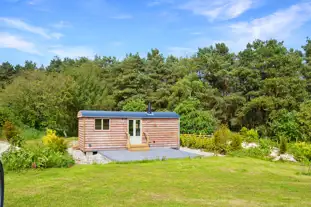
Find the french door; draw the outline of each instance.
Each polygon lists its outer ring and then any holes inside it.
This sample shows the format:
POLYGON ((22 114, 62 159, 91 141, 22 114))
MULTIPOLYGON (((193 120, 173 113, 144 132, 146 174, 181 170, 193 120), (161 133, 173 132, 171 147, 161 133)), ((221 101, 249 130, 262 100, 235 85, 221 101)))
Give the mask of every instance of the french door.
POLYGON ((135 119, 129 119, 128 122, 128 131, 130 138, 130 144, 142 144, 141 129, 141 120, 135 119))

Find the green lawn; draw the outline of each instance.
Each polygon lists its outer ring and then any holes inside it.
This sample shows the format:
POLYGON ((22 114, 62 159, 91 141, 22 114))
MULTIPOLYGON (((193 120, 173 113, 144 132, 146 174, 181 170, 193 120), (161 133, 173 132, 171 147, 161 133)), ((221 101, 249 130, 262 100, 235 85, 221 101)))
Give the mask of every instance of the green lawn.
POLYGON ((155 162, 143 163, 96 165, 77 165, 68 169, 51 169, 40 171, 31 170, 23 173, 9 173, 5 175, 5 207, 36 206, 40 207, 49 206, 89 206, 131 206, 135 207, 144 206, 311 206, 311 176, 296 175, 302 169, 298 164, 276 163, 249 158, 211 157, 213 158, 159 161, 155 162))

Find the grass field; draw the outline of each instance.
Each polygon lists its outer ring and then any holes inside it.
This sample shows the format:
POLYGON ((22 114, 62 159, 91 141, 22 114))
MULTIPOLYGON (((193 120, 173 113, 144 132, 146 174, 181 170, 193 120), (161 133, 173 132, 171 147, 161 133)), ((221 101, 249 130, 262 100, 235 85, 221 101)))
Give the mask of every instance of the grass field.
POLYGON ((49 169, 41 171, 32 170, 21 173, 9 173, 5 175, 5 207, 37 206, 39 207, 52 206, 131 206, 135 207, 146 206, 311 206, 311 176, 296 175, 302 168, 298 165, 283 163, 276 163, 248 158, 212 157, 213 158, 196 159, 172 160, 142 163, 97 165, 79 165, 66 169, 49 169))

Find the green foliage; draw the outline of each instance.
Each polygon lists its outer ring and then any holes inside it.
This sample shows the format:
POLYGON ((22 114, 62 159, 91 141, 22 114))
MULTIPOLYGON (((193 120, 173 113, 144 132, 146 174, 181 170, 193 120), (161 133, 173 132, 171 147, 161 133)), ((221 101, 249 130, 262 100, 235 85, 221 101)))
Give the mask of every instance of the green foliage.
POLYGON ((44 145, 48 147, 48 148, 57 152, 65 153, 63 152, 65 152, 67 148, 67 144, 64 138, 58 137, 55 130, 47 129, 46 134, 42 139, 44 145))
POLYGON ((25 141, 24 137, 19 134, 16 134, 15 136, 10 139, 10 143, 14 146, 18 147, 22 147, 25 141))
POLYGON ((133 99, 131 100, 125 104, 122 108, 123 111, 146 111, 146 102, 145 104, 144 100, 140 99, 133 99))
POLYGON ((273 120, 270 124, 270 129, 272 133, 271 134, 273 135, 286 137, 289 141, 301 141, 302 137, 302 132, 301 134, 300 126, 297 119, 297 112, 295 111, 290 112, 284 109, 281 110, 276 112, 270 115, 270 119, 273 120))
POLYGON ((287 152, 287 147, 288 149, 287 145, 287 141, 288 142, 286 137, 283 136, 279 138, 280 142, 279 148, 280 150, 280 154, 283 154, 287 152))
POLYGON ((213 115, 214 114, 210 111, 204 111, 198 110, 198 100, 194 99, 190 99, 192 100, 186 100, 181 103, 175 108, 175 112, 176 112, 181 115, 180 125, 181 129, 181 133, 192 134, 212 134, 214 131, 217 125, 217 121, 213 115))
POLYGON ((19 171, 32 168, 56 168, 69 167, 73 165, 74 161, 71 156, 50 149, 42 146, 36 146, 38 147, 24 149, 26 148, 16 149, 12 148, 8 151, 3 153, 2 160, 5 170, 12 171, 19 171))
POLYGON ((21 131, 20 135, 26 140, 38 139, 42 138, 45 134, 45 132, 41 130, 38 130, 33 128, 25 127, 27 128, 22 128, 21 131))
POLYGON ((270 139, 260 139, 258 140, 257 140, 259 145, 260 146, 246 149, 242 149, 234 151, 229 152, 228 154, 232 156, 241 157, 249 157, 266 160, 271 160, 271 158, 269 156, 273 147, 278 147, 278 144, 270 139))
POLYGON ((259 159, 268 160, 269 160, 268 156, 270 153, 270 149, 269 149, 258 147, 254 148, 242 149, 235 151, 229 152, 230 157, 231 156, 240 157, 250 157, 259 159))
POLYGON ((0 107, 0 127, 1 129, 4 125, 6 121, 13 122, 14 119, 13 116, 12 112, 7 108, 5 107, 0 107))
POLYGON ((216 131, 214 134, 214 138, 215 150, 220 153, 225 155, 228 150, 228 143, 231 137, 231 133, 227 126, 225 125, 221 125, 216 131))
POLYGON ((22 148, 18 150, 11 148, 11 149, 3 153, 1 159, 5 170, 14 171, 18 171, 26 169, 31 167, 33 161, 33 157, 32 153, 22 148))
POLYGON ((230 150, 228 151, 233 151, 240 150, 242 147, 242 139, 243 139, 241 135, 237 133, 232 133, 230 143, 230 150))
POLYGON ((241 131, 240 129, 240 133, 242 136, 244 141, 249 142, 258 142, 259 138, 259 136, 257 130, 253 129, 248 130, 246 127, 242 127, 241 131))
POLYGON ((214 151, 215 148, 214 143, 214 139, 210 137, 197 135, 193 134, 182 134, 180 137, 180 145, 184 147, 194 148, 199 149, 203 149, 209 151, 214 151))
POLYGON ((237 53, 231 53, 227 45, 220 43, 199 49, 194 56, 178 58, 173 56, 164 57, 158 49, 151 49, 145 58, 136 53, 127 54, 123 60, 119 60, 115 57, 97 56, 93 59, 83 58, 74 59, 68 58, 54 58, 47 67, 38 67, 33 61, 27 60, 24 65, 13 65, 8 62, 0 63, 0 128, 7 120, 20 127, 28 126, 39 131, 48 128, 56 130, 58 134, 77 136, 77 124, 76 115, 79 110, 119 110, 146 111, 146 102, 151 101, 154 111, 175 111, 181 115, 181 133, 212 134, 220 123, 227 125, 231 130, 236 131, 244 126, 250 129, 249 135, 243 134, 243 141, 256 141, 258 136, 276 138, 283 135, 290 141, 311 141, 311 101, 311 74, 310 39, 307 40, 301 51, 286 48, 284 43, 276 40, 256 40, 247 44, 244 50, 237 53))
POLYGON ((289 153, 293 154, 296 160, 300 161, 301 162, 307 160, 311 161, 311 145, 310 143, 302 142, 297 142, 299 143, 294 143, 290 144, 289 149, 288 148, 289 153))
POLYGON ((311 141, 311 101, 306 101, 308 102, 305 102, 300 105, 300 109, 297 115, 297 118, 300 125, 300 129, 304 140, 307 141, 311 141))

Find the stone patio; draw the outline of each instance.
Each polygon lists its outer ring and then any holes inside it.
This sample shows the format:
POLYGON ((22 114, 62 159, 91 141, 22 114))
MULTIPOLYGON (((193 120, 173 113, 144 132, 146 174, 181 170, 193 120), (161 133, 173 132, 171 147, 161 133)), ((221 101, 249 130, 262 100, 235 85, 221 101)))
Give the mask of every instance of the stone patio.
POLYGON ((200 156, 200 155, 179 150, 175 149, 167 148, 152 148, 148 151, 137 151, 119 150, 101 151, 97 152, 112 161, 123 162, 139 161, 146 160, 169 159, 186 158, 190 157, 191 158, 195 157, 200 156))

